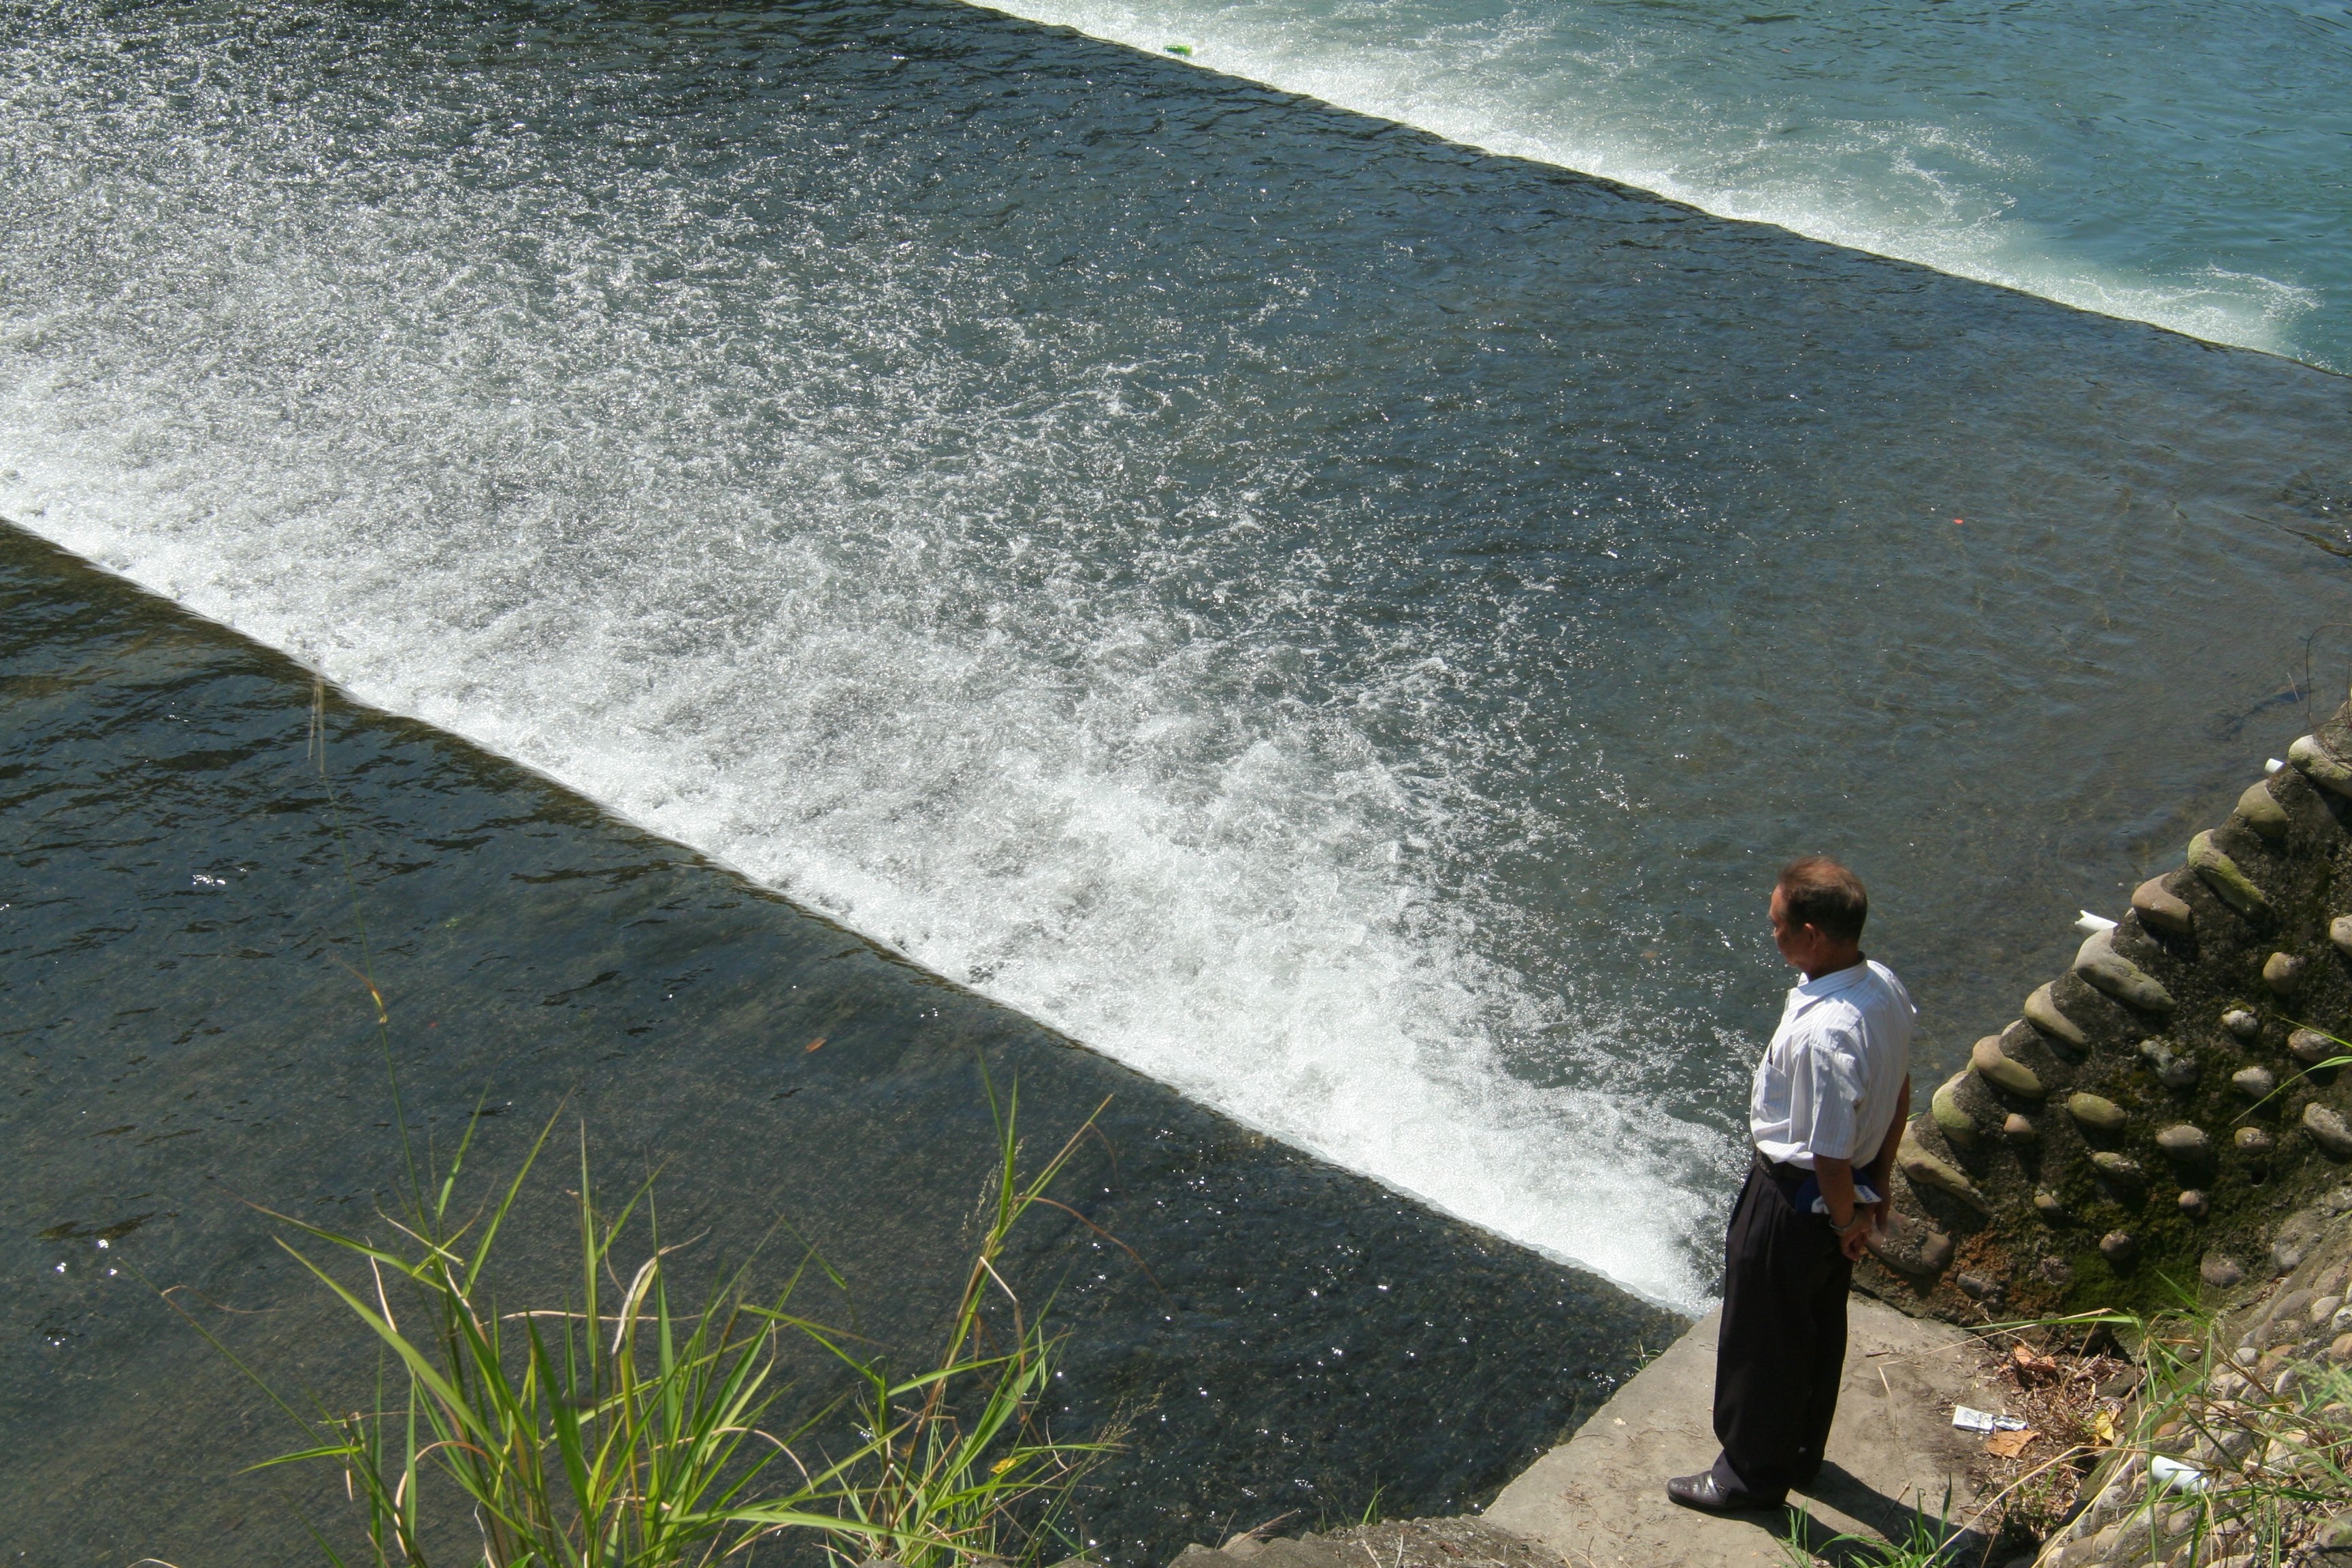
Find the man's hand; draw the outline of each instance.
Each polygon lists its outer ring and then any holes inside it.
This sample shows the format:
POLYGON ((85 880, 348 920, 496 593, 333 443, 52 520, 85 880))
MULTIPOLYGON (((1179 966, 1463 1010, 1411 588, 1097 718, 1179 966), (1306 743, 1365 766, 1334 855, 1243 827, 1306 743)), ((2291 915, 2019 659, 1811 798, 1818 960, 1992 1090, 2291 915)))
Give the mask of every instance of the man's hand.
POLYGON ((1851 1162, 1817 1154, 1815 1161, 1815 1177, 1824 1200, 1832 1229, 1838 1233, 1839 1247, 1848 1259, 1858 1261, 1877 1222, 1879 1205, 1864 1205, 1858 1202, 1851 1162), (1838 1216, 1840 1209, 1844 1209, 1847 1218, 1842 1225, 1838 1216))

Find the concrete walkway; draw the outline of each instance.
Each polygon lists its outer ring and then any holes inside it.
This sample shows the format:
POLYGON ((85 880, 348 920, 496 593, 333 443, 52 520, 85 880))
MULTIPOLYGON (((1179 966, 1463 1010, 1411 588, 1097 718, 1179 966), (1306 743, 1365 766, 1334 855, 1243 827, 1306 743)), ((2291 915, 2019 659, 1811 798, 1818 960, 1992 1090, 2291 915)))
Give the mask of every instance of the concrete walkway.
MULTIPOLYGON (((1706 1468, 1718 1451, 1710 1421, 1717 1316, 1710 1314, 1630 1382, 1565 1445, 1549 1452, 1507 1487, 1483 1517, 1549 1547, 1576 1568, 1713 1568, 1781 1564, 1793 1516, 1787 1510, 1714 1517, 1675 1506, 1663 1494, 1666 1478, 1706 1468)), ((1946 1324, 1913 1320, 1863 1297, 1852 1299, 1848 1361, 1827 1463, 1811 1496, 1790 1500, 1811 1514, 1810 1544, 1832 1561, 1853 1554, 1830 1547, 1832 1538, 1850 1531, 1901 1541, 1916 1527, 1931 1527, 1947 1508, 1955 1525, 1969 1518, 1976 1500, 1967 1471, 1981 1455, 1981 1437, 1949 1426, 1954 1402, 2000 1412, 2000 1395, 1980 1373, 1982 1357, 1963 1332, 1946 1324)), ((1986 1542, 1971 1536, 1954 1558, 1967 1563, 1982 1560, 1986 1542)))

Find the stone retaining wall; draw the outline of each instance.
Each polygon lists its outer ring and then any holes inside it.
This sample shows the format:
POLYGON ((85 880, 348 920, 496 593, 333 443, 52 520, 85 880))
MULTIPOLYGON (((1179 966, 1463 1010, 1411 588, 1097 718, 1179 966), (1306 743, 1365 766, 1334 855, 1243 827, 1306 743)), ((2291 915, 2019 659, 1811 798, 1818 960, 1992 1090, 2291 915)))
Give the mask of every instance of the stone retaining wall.
POLYGON ((2310 1066, 2342 1051, 2326 1037, 2352 1031, 2352 707, 2348 703, 2267 775, 2250 783, 2228 821, 2190 839, 2181 867, 2143 884, 2114 929, 2087 938, 2070 969, 2021 1000, 2018 1016, 1977 1042, 1968 1068, 1940 1085, 1916 1087, 1921 1104, 1903 1140, 1893 1196, 1897 1216, 1856 1276, 1859 1287, 1904 1310, 1963 1321, 2105 1307, 2152 1310, 2179 1304, 2182 1290, 2221 1304, 2301 1261, 2289 1215, 2342 1181, 2352 1154, 2352 1086, 2310 1066))
POLYGON ((2283 1218, 2279 1256, 2301 1258, 2284 1277, 2265 1281, 2200 1345, 2183 1347, 2205 1370, 2171 1387, 2151 1388, 2153 1443, 2119 1445, 2087 1480, 2081 1495, 2092 1500, 2042 1547, 2036 1568, 2352 1568, 2352 1491, 2344 1478, 2352 1435, 2352 1377, 2346 1371, 2352 1359, 2352 1184, 2283 1218), (2150 1477, 2152 1453, 2194 1467, 2197 1475, 2188 1487, 2150 1477))

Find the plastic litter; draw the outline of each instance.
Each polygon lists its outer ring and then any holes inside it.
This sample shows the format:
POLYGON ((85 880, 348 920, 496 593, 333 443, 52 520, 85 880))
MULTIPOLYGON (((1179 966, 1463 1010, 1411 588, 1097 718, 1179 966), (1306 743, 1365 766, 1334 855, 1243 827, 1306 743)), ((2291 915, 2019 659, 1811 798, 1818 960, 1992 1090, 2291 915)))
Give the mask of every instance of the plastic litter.
POLYGON ((2265 759, 2264 769, 2266 773, 2274 774, 2282 770, 2285 765, 2284 761, 2274 758, 2265 759))
POLYGON ((1952 1426, 1957 1428, 1985 1434, 2025 1430, 2028 1424, 2021 1418, 1985 1412, 1963 1405, 1958 1405, 1953 1410, 1952 1426))
POLYGON ((2101 931, 2116 929, 2117 922, 2087 910, 2082 910, 2075 923, 2075 929, 2086 934, 2095 934, 2101 931))
POLYGON ((2197 1493, 2207 1490, 2210 1479, 2199 1468, 2162 1455, 2150 1458, 2149 1469, 2151 1479, 2159 1486, 2174 1491, 2197 1493))

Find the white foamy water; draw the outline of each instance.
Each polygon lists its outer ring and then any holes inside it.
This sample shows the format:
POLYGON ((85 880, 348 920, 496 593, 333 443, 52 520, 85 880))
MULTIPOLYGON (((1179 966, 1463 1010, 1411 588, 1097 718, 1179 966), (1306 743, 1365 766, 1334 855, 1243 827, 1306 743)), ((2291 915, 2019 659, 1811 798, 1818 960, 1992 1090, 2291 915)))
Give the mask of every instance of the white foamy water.
POLYGON ((352 541, 381 531, 373 508, 335 498, 374 487, 313 451, 216 450, 190 465, 126 464, 83 446, 75 463, 33 458, 37 410, 18 400, 5 411, 17 461, 0 508, 68 547, 268 643, 299 651, 362 700, 425 719, 536 767, 646 826, 705 851, 1258 1128, 1660 1300, 1689 1306, 1703 1297, 1685 1240, 1708 1212, 1684 1180, 1714 1153, 1711 1137, 1650 1107, 1521 1082, 1498 1058, 1498 1038, 1559 1024, 1559 1005, 1480 957, 1465 917, 1419 881, 1404 843, 1444 824, 1343 722, 1218 711, 1198 689, 1241 649, 1196 643, 1149 615, 1059 626, 1097 668, 1044 660, 1014 637, 939 626, 834 551, 920 557, 960 545, 918 526, 882 538, 801 535, 746 574, 712 562, 709 541, 664 539, 670 517, 729 510, 711 494, 640 496, 646 528, 572 554, 526 525, 530 602, 491 602, 438 538, 352 541), (617 582, 598 568, 634 555, 648 568, 617 582))
POLYGON ((1472 146, 1598 174, 1703 208, 2120 317, 2352 372, 2352 266, 2342 237, 2352 230, 2352 21, 2337 7, 2213 0, 2121 9, 2089 0, 2039 6, 1689 3, 1657 5, 1603 0, 1016 0, 992 7, 1156 53, 1178 45, 1194 65, 1430 131, 1472 146))
MULTIPOLYGON (((754 201, 796 153, 773 149, 712 189, 629 165, 626 128, 598 149, 499 148, 496 178, 455 179, 426 88, 357 149, 327 104, 267 131, 172 109, 97 68, 17 60, 15 266, 69 258, 40 308, 16 307, 0 408, 0 514, 319 668, 363 700, 432 721, 544 773, 1264 1131, 1663 1301, 1701 1301, 1708 1212, 1693 1178, 1721 1160, 1720 1134, 1598 1084, 1543 1087, 1509 1069, 1506 1046, 1547 1032, 1613 1044, 1615 1018, 1579 1016, 1481 947, 1482 902, 1438 879, 1477 823, 1476 727, 1448 693, 1448 634, 1408 626, 1356 673, 1318 674, 1311 605, 1348 591, 1309 552, 1260 550, 1262 497, 1282 476, 1242 462, 1173 493, 1151 476, 1195 461, 1191 430, 1137 405, 1133 361, 1088 357, 1069 332, 993 306, 987 266, 884 230, 843 250, 793 228, 808 207, 679 218, 695 200, 754 201), (978 356, 941 351, 955 331, 988 340, 978 356), (342 157, 341 177, 284 177, 342 157)), ((231 68, 215 53, 226 102, 305 67, 231 68)))

